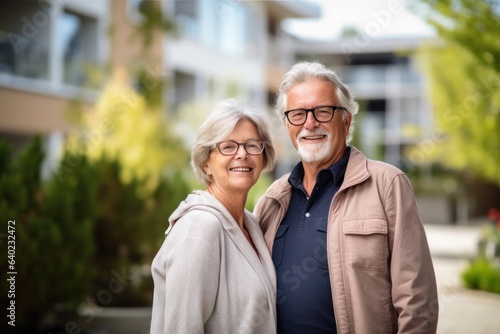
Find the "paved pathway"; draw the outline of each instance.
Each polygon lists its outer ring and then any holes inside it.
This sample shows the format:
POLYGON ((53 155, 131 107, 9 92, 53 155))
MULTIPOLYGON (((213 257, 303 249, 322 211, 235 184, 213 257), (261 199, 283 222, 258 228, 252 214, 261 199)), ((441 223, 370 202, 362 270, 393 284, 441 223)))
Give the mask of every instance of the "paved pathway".
POLYGON ((479 238, 481 233, 481 226, 431 225, 426 225, 425 227, 434 263, 438 287, 440 311, 438 329, 438 334, 500 334, 500 295, 484 292, 464 289, 460 279, 461 272, 465 269, 468 263, 468 259, 475 255, 479 238))

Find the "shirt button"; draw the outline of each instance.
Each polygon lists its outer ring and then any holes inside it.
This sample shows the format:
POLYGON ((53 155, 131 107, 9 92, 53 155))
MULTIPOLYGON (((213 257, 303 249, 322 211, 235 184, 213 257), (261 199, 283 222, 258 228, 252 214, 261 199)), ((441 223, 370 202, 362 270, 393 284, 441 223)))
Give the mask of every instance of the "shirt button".
POLYGON ((305 215, 305 217, 309 218, 310 217, 310 213, 308 211, 305 215))

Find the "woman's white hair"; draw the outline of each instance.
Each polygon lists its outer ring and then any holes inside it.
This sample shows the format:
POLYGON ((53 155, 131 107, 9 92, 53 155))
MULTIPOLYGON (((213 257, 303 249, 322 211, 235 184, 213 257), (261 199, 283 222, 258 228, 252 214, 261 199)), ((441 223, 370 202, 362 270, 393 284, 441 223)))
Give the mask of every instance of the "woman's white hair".
POLYGON ((209 176, 205 173, 204 168, 209 158, 210 151, 215 144, 227 138, 240 120, 247 119, 255 125, 259 134, 261 140, 265 142, 263 172, 267 172, 273 170, 276 162, 276 156, 274 147, 272 141, 269 116, 264 110, 254 108, 249 105, 244 105, 234 99, 227 99, 220 102, 212 111, 197 131, 195 142, 191 151, 191 166, 198 181, 208 187, 211 181, 209 176))
POLYGON ((289 90, 295 85, 311 79, 319 79, 332 84, 336 89, 336 97, 340 105, 345 108, 352 116, 349 133, 346 139, 347 144, 351 140, 354 129, 354 116, 357 114, 359 107, 358 103, 354 101, 353 95, 349 91, 346 85, 341 80, 335 72, 327 68, 323 64, 316 62, 299 62, 292 67, 285 75, 277 93, 276 104, 275 109, 279 119, 283 118, 287 102, 286 100, 286 96, 289 90))

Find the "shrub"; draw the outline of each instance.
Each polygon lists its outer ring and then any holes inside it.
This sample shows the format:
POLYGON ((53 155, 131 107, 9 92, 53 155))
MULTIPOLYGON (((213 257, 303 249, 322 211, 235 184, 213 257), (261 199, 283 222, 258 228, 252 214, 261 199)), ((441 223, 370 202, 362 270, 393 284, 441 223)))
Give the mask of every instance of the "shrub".
MULTIPOLYGON (((81 168, 85 173, 71 174, 60 181, 43 185, 40 178, 41 165, 44 155, 40 138, 36 137, 26 150, 21 153, 15 162, 9 148, 4 142, 0 141, 0 160, 3 164, 0 168, 0 215, 4 221, 15 220, 16 255, 15 259, 16 283, 15 301, 16 305, 16 327, 24 327, 31 328, 38 325, 44 316, 53 312, 59 304, 74 310, 76 306, 89 293, 93 276, 91 261, 94 245, 92 236, 93 220, 92 213, 93 177, 91 168, 81 168)), ((5 249, 2 253, 1 266, 2 272, 7 272, 6 268, 5 249)), ((82 166, 87 166, 86 160, 81 161, 82 166)))
MULTIPOLYGON (((26 150, 14 159, 7 144, 0 140, 0 215, 3 221, 16 220, 16 226, 16 305, 16 327, 33 333, 50 318, 63 323, 72 320, 78 308, 85 305, 89 299, 103 306, 142 306, 151 305, 153 287, 149 265, 162 243, 170 214, 191 190, 188 182, 180 171, 161 178, 155 190, 145 197, 139 190, 142 185, 140 180, 134 179, 124 182, 120 176, 121 164, 115 160, 103 158, 91 161, 82 155, 75 159, 74 153, 65 152, 61 164, 73 159, 73 168, 59 169, 50 180, 42 182, 40 172, 44 154, 40 137, 36 137, 26 150), (111 278, 116 278, 117 274, 121 276, 121 290, 113 292, 112 298, 99 298, 99 292, 110 287, 111 278)), ((7 273, 7 255, 6 242, 2 242, 0 270, 7 273)), ((5 309, 9 301, 6 293, 1 296, 5 309)), ((2 291, 7 291, 7 280, 1 280, 2 291)))
POLYGON ((140 195, 141 181, 135 180, 125 183, 120 180, 120 166, 118 162, 101 159, 96 164, 98 173, 96 177, 98 202, 94 230, 94 237, 96 249, 93 260, 93 266, 100 274, 95 276, 91 294, 94 298, 99 296, 99 291, 107 287, 118 271, 125 278, 124 289, 108 298, 96 298, 96 303, 103 306, 147 306, 152 304, 153 286, 149 266, 164 239, 164 233, 168 226, 168 217, 191 190, 180 173, 161 179, 158 187, 147 199, 140 195))
POLYGON ((500 293, 500 265, 492 260, 489 260, 483 257, 480 257, 472 262, 468 268, 462 273, 462 278, 466 287, 472 289, 480 290, 497 293, 500 293))

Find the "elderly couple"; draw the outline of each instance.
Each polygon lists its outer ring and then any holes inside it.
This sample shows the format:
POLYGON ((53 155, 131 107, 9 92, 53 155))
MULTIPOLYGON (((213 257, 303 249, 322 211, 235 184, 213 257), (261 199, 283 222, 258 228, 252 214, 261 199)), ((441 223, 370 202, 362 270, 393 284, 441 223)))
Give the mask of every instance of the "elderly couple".
POLYGON ((221 103, 200 127, 191 155, 191 163, 197 177, 207 189, 191 193, 171 215, 165 240, 151 267, 155 286, 151 327, 151 333, 256 333, 436 333, 438 313, 438 300, 434 272, 426 237, 410 183, 403 172, 385 163, 368 159, 356 148, 348 145, 353 129, 358 106, 347 88, 333 71, 318 63, 302 62, 295 65, 284 76, 277 95, 276 109, 300 158, 293 170, 274 182, 258 202, 253 214, 245 210, 247 195, 263 171, 273 170, 275 154, 265 113, 242 106, 231 100, 221 103))

